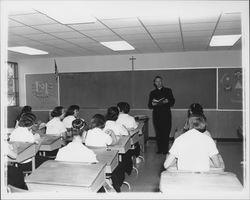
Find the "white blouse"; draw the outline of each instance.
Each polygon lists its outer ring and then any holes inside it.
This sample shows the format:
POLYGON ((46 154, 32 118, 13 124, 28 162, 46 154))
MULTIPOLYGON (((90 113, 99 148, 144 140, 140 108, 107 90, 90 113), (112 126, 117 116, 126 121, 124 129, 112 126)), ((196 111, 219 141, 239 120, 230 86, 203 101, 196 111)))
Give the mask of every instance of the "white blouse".
POLYGON ((46 125, 47 129, 46 127, 46 134, 56 135, 60 135, 59 136, 63 133, 67 131, 64 124, 63 123, 60 119, 59 117, 55 117, 49 121, 46 125))
POLYGON ((104 147, 105 147, 112 144, 112 140, 111 136, 105 133, 104 130, 103 130, 99 128, 94 128, 90 130, 89 130, 86 135, 85 144, 87 146, 104 147))

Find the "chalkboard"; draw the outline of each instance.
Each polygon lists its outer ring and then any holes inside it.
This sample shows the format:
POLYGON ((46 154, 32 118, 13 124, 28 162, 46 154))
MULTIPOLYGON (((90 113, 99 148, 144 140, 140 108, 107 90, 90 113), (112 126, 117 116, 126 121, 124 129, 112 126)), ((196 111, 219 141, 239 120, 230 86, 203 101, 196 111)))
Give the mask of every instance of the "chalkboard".
POLYGON ((136 71, 134 76, 135 80, 135 95, 133 103, 133 106, 137 108, 145 108, 147 107, 149 92, 154 89, 153 84, 153 80, 156 75, 160 75, 163 79, 163 85, 167 87, 171 88, 176 101, 175 102, 174 108, 188 108, 191 103, 197 102, 201 104, 205 108, 216 108, 216 69, 184 69, 180 70, 165 70, 143 71, 136 71))
POLYGON ((58 84, 54 74, 27 74, 26 77, 26 104, 31 106, 34 109, 51 109, 56 106, 58 105, 58 84))
POLYGON ((60 79, 60 95, 61 105, 66 107, 70 105, 75 104, 79 105, 85 108, 107 108, 105 107, 116 105, 118 101, 124 101, 131 102, 131 89, 132 85, 131 76, 130 72, 90 72, 88 73, 64 73, 59 75, 60 79))
POLYGON ((174 108, 182 108, 186 109, 192 102, 199 102, 206 108, 216 108, 216 69, 184 69, 180 70, 176 69, 177 70, 155 70, 133 71, 100 72, 67 73, 60 74, 60 104, 66 107, 72 104, 77 104, 84 108, 106 108, 113 105, 120 101, 125 101, 129 102, 132 108, 147 108, 147 104, 149 93, 153 89, 153 78, 157 75, 163 76, 164 85, 172 89, 176 102, 174 108))
POLYGON ((242 69, 240 68, 221 68, 223 69, 218 69, 218 108, 221 109, 242 109, 242 69))

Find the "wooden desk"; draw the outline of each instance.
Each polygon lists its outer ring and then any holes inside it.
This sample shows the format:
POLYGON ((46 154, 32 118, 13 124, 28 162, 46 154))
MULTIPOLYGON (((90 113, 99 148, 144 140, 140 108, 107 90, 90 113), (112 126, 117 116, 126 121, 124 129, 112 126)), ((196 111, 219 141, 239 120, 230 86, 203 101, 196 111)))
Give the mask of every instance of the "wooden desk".
POLYGON ((172 172, 168 172, 166 171, 161 173, 160 187, 160 191, 169 195, 175 195, 179 197, 180 193, 185 194, 209 193, 230 192, 241 191, 243 188, 241 184, 237 178, 235 174, 229 172, 211 173, 190 173, 172 172))
POLYGON ((149 117, 145 115, 138 115, 134 116, 137 122, 138 120, 139 124, 141 123, 143 124, 142 131, 143 139, 144 143, 146 143, 148 139, 149 136, 147 135, 149 135, 148 130, 148 125, 149 117))
POLYGON ((109 149, 112 150, 116 150, 120 153, 118 154, 124 154, 131 148, 130 137, 131 136, 120 136, 118 143, 116 145, 110 146, 107 147, 108 151, 109 149))
POLYGON ((12 159, 8 158, 8 162, 21 163, 26 160, 31 158, 32 160, 32 172, 35 168, 35 156, 37 151, 36 146, 38 146, 34 143, 18 142, 9 142, 10 144, 14 144, 17 149, 16 148, 17 153, 17 157, 16 159, 12 159))
POLYGON ((139 134, 140 130, 138 129, 134 129, 136 130, 130 131, 130 139, 131 145, 132 147, 135 143, 139 142, 139 134))
POLYGON ((112 150, 100 149, 94 148, 96 149, 92 149, 96 155, 97 156, 97 160, 101 163, 106 164, 105 174, 111 174, 115 169, 118 165, 119 164, 118 155, 118 151, 116 150, 112 150))
POLYGON ((62 140, 60 136, 46 135, 40 138, 43 138, 42 144, 41 145, 39 151, 52 151, 61 147, 62 145, 62 140))
POLYGON ((97 163, 99 164, 91 164, 71 162, 64 162, 52 160, 48 160, 39 167, 29 176, 25 177, 25 181, 28 187, 30 192, 44 192, 53 191, 60 192, 58 191, 69 192, 96 192, 104 185, 105 181, 105 164, 97 163))

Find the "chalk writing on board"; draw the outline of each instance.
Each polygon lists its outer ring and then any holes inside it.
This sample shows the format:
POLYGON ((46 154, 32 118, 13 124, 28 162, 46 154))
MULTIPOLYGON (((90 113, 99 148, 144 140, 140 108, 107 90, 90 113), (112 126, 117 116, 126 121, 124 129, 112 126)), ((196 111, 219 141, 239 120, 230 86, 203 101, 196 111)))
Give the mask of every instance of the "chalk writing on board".
POLYGON ((35 81, 32 85, 32 92, 33 96, 39 99, 43 103, 45 103, 48 98, 53 95, 53 84, 46 81, 41 81, 43 82, 38 81, 35 81))

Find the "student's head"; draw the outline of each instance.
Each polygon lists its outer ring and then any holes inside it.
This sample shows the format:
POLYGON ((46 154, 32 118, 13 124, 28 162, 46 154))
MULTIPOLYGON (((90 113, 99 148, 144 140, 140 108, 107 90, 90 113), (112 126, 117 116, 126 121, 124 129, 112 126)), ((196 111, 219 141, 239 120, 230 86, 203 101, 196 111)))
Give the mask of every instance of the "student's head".
POLYGON ((32 112, 32 107, 27 105, 23 107, 21 111, 21 114, 26 113, 32 112))
POLYGON ((76 136, 80 136, 81 137, 83 133, 86 129, 87 125, 85 121, 81 119, 75 119, 72 123, 72 135, 76 137, 76 136))
POLYGON ((64 113, 64 108, 62 106, 59 106, 55 107, 51 113, 51 117, 54 117, 52 118, 56 117, 60 117, 62 119, 64 117, 65 111, 64 113))
POLYGON ((206 123, 205 118, 201 115, 193 114, 189 116, 188 120, 189 130, 191 129, 195 129, 203 133, 204 132, 206 131, 206 123))
POLYGON ((155 87, 157 88, 161 88, 162 86, 162 77, 160 76, 156 76, 153 81, 155 87))
POLYGON ((22 127, 29 127, 33 126, 34 122, 35 124, 36 116, 32 113, 26 113, 22 114, 22 115, 19 122, 19 126, 22 127))
POLYGON ((65 117, 73 115, 73 116, 77 118, 79 113, 80 107, 77 105, 71 105, 67 110, 65 116, 65 117))
POLYGON ((127 113, 125 114, 129 113, 130 109, 130 105, 126 102, 119 102, 117 105, 118 108, 120 112, 127 113))
POLYGON ((99 114, 95 114, 92 118, 90 122, 90 128, 99 128, 103 129, 105 125, 105 117, 103 115, 99 114))
POLYGON ((189 118, 192 114, 200 115, 203 115, 204 117, 203 107, 198 103, 192 103, 189 107, 187 115, 188 115, 189 118))
POLYGON ((108 108, 106 115, 106 120, 110 120, 115 121, 118 119, 119 111, 120 110, 116 107, 115 106, 108 108))

